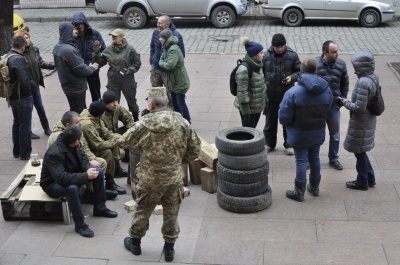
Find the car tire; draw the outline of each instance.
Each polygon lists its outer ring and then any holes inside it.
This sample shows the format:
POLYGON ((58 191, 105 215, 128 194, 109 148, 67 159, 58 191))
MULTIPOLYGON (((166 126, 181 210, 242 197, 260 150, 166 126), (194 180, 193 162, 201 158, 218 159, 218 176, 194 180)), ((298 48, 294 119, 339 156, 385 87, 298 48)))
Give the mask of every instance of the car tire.
POLYGON ((303 14, 299 9, 295 8, 290 8, 284 12, 283 18, 284 24, 291 27, 295 27, 300 25, 303 21, 303 14))
POLYGON ((125 11, 123 15, 123 19, 124 23, 127 28, 136 29, 140 29, 144 27, 147 21, 147 16, 146 14, 141 8, 137 7, 130 7, 125 11))
POLYGON ((364 27, 370 28, 375 27, 380 23, 381 19, 379 12, 373 9, 368 9, 364 11, 363 11, 360 16, 360 24, 364 27))
POLYGON ((254 183, 244 184, 240 184, 232 183, 221 178, 219 178, 218 181, 218 186, 221 191, 227 195, 237 197, 252 197, 257 196, 264 193, 268 188, 268 178, 265 178, 258 182, 254 183))
POLYGON ((230 196, 224 193, 218 188, 217 193, 217 200, 220 207, 228 211, 238 213, 251 213, 260 211, 265 209, 271 204, 272 200, 272 192, 270 186, 268 185, 267 191, 260 195, 252 197, 248 197, 242 198, 238 197, 230 196))
POLYGON ((236 18, 234 12, 230 7, 226 6, 218 6, 212 11, 211 16, 211 20, 215 27, 220 28, 227 28, 231 27, 234 23, 236 18))
POLYGON ((265 147, 265 140, 264 136, 262 132, 252 128, 246 127, 232 127, 234 128, 229 128, 219 131, 216 136, 215 141, 216 148, 221 152, 230 155, 242 156, 255 154, 261 152, 265 147))
POLYGON ((268 161, 267 158, 267 153, 265 149, 264 150, 256 154, 245 156, 233 156, 225 154, 221 152, 218 152, 218 160, 220 164, 227 168, 235 170, 239 170, 243 171, 247 170, 251 170, 262 167, 268 161))
POLYGON ((264 179, 268 179, 269 167, 269 165, 268 160, 264 165, 258 168, 251 170, 242 171, 229 169, 223 166, 218 162, 217 163, 217 172, 218 178, 231 183, 240 184, 245 184, 256 183, 261 181, 264 179))

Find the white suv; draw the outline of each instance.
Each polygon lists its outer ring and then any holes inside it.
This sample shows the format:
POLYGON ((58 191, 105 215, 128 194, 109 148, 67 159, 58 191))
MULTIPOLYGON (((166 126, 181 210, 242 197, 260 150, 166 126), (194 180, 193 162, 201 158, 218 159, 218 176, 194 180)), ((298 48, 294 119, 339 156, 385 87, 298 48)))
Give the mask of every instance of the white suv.
POLYGON ((97 13, 115 13, 123 16, 123 20, 126 27, 134 29, 140 29, 150 20, 165 14, 172 18, 189 19, 204 19, 211 20, 215 27, 220 28, 226 28, 230 27, 234 24, 236 17, 245 13, 247 6, 247 0, 95 0, 95 8, 97 13))

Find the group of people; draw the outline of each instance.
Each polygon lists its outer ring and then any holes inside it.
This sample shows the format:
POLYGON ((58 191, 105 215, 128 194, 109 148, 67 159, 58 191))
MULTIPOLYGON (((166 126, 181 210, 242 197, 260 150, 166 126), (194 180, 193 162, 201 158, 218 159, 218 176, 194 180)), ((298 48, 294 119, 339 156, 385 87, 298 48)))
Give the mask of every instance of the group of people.
POLYGON ((368 52, 359 52, 352 57, 352 64, 358 79, 355 85, 351 99, 346 99, 349 91, 349 77, 347 71, 346 63, 338 57, 339 51, 338 44, 330 40, 323 43, 321 56, 306 59, 300 62, 298 55, 286 44, 286 40, 283 34, 277 33, 272 38, 271 45, 265 52, 261 44, 250 40, 246 37, 242 38, 241 42, 245 47, 247 53, 243 59, 251 68, 251 75, 246 65, 240 65, 236 73, 236 79, 238 87, 234 105, 238 108, 243 126, 256 127, 262 112, 266 117, 264 133, 267 152, 271 152, 276 148, 278 122, 282 123, 283 131, 284 146, 288 155, 295 154, 296 166, 295 188, 286 192, 288 198, 298 201, 303 201, 306 188, 314 196, 319 196, 319 185, 321 180, 319 150, 325 139, 325 129, 327 125, 330 137, 328 154, 330 166, 337 170, 342 170, 343 166, 339 160, 340 126, 340 108, 344 107, 350 111, 350 121, 344 145, 344 149, 354 154, 357 160, 356 164, 357 174, 356 180, 347 182, 346 186, 351 189, 366 190, 376 184, 374 171, 366 153, 374 147, 374 142, 376 123, 376 116, 371 113, 368 107, 379 84, 379 79, 375 72, 375 62, 372 54, 368 52), (306 175, 307 167, 310 167, 309 184, 306 175))

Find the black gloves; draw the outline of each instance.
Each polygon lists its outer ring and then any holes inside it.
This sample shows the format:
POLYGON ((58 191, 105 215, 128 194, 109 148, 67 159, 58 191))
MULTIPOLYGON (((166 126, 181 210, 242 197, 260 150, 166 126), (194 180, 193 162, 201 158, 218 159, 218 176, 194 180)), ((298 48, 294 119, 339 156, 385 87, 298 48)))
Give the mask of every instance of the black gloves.
POLYGON ((243 118, 243 122, 242 122, 244 127, 251 127, 252 123, 251 125, 251 116, 249 115, 244 115, 243 118))
POLYGON ((341 98, 337 98, 336 100, 336 104, 340 109, 343 105, 343 102, 341 98))

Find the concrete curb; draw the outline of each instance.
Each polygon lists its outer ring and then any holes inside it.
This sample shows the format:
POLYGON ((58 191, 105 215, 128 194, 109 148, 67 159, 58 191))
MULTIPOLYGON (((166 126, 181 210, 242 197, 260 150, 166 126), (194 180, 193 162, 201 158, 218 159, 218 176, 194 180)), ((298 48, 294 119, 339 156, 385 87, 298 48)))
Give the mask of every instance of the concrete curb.
POLYGON ((400 81, 400 75, 397 70, 393 69, 395 68, 393 67, 391 62, 387 62, 387 63, 389 67, 400 81))

